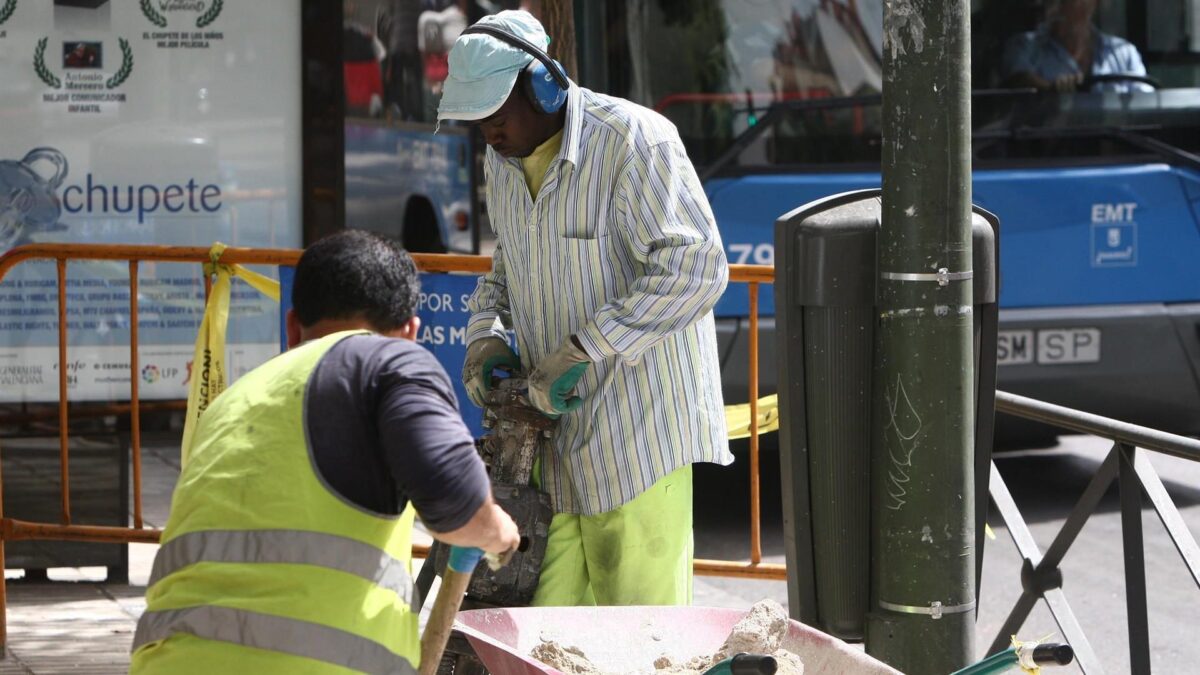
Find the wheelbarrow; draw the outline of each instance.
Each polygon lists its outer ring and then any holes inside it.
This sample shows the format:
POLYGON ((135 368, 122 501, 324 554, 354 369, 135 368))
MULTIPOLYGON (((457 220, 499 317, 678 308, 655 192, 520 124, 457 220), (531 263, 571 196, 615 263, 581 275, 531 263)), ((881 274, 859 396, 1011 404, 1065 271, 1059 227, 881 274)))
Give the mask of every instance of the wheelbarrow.
MULTIPOLYGON (((577 647, 603 673, 653 673, 655 660, 664 655, 677 665, 696 657, 710 655, 720 649, 736 623, 746 615, 745 610, 698 607, 541 607, 469 610, 458 613, 456 629, 462 633, 491 675, 558 675, 562 672, 529 656, 531 650, 542 642, 553 641, 564 647, 577 647)), ((792 620, 781 648, 797 654, 804 663, 805 675, 895 674, 899 672, 836 638, 792 620)))

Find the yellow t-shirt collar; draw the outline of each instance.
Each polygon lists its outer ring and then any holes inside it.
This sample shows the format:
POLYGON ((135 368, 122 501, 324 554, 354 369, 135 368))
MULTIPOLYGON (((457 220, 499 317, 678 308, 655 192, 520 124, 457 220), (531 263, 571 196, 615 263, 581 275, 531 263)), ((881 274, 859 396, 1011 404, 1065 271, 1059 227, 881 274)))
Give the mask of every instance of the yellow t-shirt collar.
POLYGON ((560 151, 563 138, 563 130, 560 130, 535 149, 529 156, 520 159, 521 165, 532 200, 536 199, 544 180, 548 167, 560 151))

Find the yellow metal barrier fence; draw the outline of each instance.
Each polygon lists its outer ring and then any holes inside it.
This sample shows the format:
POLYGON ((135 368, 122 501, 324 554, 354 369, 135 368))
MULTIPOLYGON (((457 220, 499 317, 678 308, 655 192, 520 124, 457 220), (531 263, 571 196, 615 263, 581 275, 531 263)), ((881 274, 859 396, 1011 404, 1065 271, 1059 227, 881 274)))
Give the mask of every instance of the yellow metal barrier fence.
MULTIPOLYGON (((4 567, 4 542, 21 540, 47 540, 107 543, 158 543, 162 530, 143 526, 140 413, 147 406, 138 399, 138 266, 144 262, 209 263, 210 248, 162 246, 71 244, 40 244, 17 247, 0 256, 0 283, 17 264, 32 260, 53 260, 57 268, 58 364, 59 387, 58 418, 60 449, 61 517, 58 523, 28 522, 3 516, 3 478, 0 474, 0 570, 4 567), (69 449, 67 369, 66 273, 68 261, 108 261, 127 262, 130 284, 130 404, 104 407, 105 413, 126 412, 130 414, 133 508, 133 527, 73 525, 69 492, 69 449)), ((695 560, 694 571, 699 575, 786 580, 786 566, 762 562, 759 459, 758 316, 759 285, 774 282, 774 267, 757 265, 730 265, 730 281, 749 285, 749 383, 750 539, 749 562, 718 560, 695 560)), ((412 254, 421 272, 464 272, 481 274, 491 270, 491 258, 484 256, 429 254, 412 254)), ((295 249, 258 249, 227 247, 220 258, 223 264, 294 266, 303 252, 295 249)), ((0 575, 0 649, 7 643, 7 599, 5 582, 0 575)), ((425 557, 428 547, 414 546, 414 557, 425 557)), ((206 293, 212 278, 205 277, 206 293)))

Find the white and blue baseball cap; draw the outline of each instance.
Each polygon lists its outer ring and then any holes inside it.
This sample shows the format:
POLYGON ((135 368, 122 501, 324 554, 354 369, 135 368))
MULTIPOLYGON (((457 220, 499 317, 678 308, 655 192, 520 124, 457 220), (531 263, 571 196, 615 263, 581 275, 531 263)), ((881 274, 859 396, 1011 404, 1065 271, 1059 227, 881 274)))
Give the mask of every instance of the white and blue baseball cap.
MULTIPOLYGON (((483 119, 495 113, 508 98, 520 72, 534 59, 534 55, 490 35, 467 33, 458 37, 448 56, 449 73, 443 85, 443 93, 438 108, 438 118, 471 121, 483 119)), ((522 10, 507 10, 481 18, 475 25, 490 26, 517 36, 545 50, 550 41, 542 25, 529 12, 522 10)))

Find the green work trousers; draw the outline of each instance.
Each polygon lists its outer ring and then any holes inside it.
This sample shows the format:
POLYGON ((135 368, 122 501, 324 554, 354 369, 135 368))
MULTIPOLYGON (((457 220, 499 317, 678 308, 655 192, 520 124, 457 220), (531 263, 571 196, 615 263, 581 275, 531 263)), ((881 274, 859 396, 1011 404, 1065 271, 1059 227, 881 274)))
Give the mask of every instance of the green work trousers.
POLYGON ((692 468, 688 465, 668 474, 639 496, 618 508, 598 515, 558 514, 553 517, 539 583, 532 602, 534 606, 622 605, 690 605, 692 597, 693 535, 692 468))

